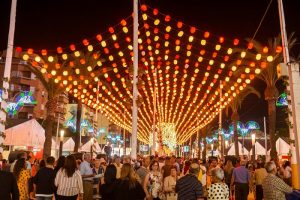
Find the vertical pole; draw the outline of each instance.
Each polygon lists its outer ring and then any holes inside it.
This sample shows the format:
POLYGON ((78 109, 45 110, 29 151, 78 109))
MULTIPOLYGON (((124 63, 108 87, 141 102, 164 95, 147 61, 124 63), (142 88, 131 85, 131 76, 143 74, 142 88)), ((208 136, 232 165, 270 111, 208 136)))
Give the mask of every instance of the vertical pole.
POLYGON ((60 154, 59 150, 60 151, 59 147, 60 149, 59 139, 58 140, 59 130, 60 118, 60 114, 58 111, 57 129, 56 132, 56 145, 57 159, 60 155, 60 154), (58 144, 59 146, 57 146, 58 144))
POLYGON ((126 139, 125 124, 125 109, 124 107, 123 119, 123 123, 124 127, 123 128, 123 146, 124 144, 123 149, 123 155, 126 155, 126 139))
POLYGON ((153 100, 154 98, 153 105, 153 130, 152 128, 153 133, 151 134, 153 134, 152 149, 152 155, 155 155, 156 147, 156 99, 157 101, 156 96, 157 91, 156 90, 156 82, 157 70, 155 67, 154 82, 154 95, 153 100))
POLYGON ((222 90, 223 86, 222 85, 222 81, 220 81, 220 99, 219 104, 220 102, 219 107, 219 134, 218 138, 219 142, 217 143, 219 143, 218 150, 219 148, 219 153, 221 153, 221 158, 225 157, 224 156, 223 147, 223 142, 221 133, 222 129, 222 90))
POLYGON ((265 143, 265 152, 266 162, 267 160, 267 154, 268 150, 267 145, 267 138, 266 123, 266 117, 263 118, 264 122, 264 129, 265 143))
POLYGON ((282 39, 283 53, 284 63, 287 64, 288 70, 288 78, 289 83, 287 87, 289 91, 288 98, 288 100, 290 100, 288 107, 291 112, 291 114, 289 114, 289 120, 292 125, 290 129, 290 137, 292 141, 295 141, 295 143, 292 142, 291 144, 292 160, 291 158, 292 170, 292 178, 293 186, 296 190, 300 188, 299 184, 300 176, 300 167, 298 166, 300 162, 299 141, 299 136, 297 130, 297 125, 295 104, 294 87, 293 74, 296 78, 299 74, 295 75, 296 71, 292 72, 292 66, 291 66, 289 54, 288 47, 287 37, 284 12, 282 0, 278 0, 278 4, 280 23, 281 33, 282 39))
POLYGON ((137 152, 137 140, 138 116, 137 102, 138 92, 137 88, 138 80, 138 0, 133 0, 134 6, 133 4, 134 12, 134 16, 133 35, 133 54, 134 52, 133 61, 133 69, 134 67, 133 74, 133 96, 132 121, 132 132, 131 151, 131 157, 136 160, 137 152))
POLYGON ((11 69, 13 52, 14 38, 15 26, 16 14, 17 0, 12 0, 11 6, 10 21, 7 49, 6 56, 4 72, 3 79, 3 83, 2 100, 0 108, 0 152, 4 151, 3 150, 2 146, 4 141, 5 131, 6 114, 5 110, 7 106, 8 95, 9 83, 11 73, 11 69))

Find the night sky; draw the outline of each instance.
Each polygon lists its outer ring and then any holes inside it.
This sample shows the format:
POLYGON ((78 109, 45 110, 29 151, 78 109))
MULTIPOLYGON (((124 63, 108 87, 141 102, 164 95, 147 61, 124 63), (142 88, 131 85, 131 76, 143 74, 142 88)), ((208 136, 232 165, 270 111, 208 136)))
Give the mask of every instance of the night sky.
MULTIPOLYGON (((108 0, 110 1, 99 0, 18 0, 15 39, 15 46, 21 46, 25 48, 42 49, 56 49, 57 46, 67 46, 73 43, 79 43, 85 38, 93 38, 96 34, 107 30, 108 27, 117 24, 124 18, 128 17, 132 11, 132 0, 108 0)), ((149 5, 165 14, 169 14, 173 18, 205 31, 207 30, 216 35, 232 39, 237 37, 242 39, 252 37, 270 1, 271 0, 211 0, 205 1, 201 0, 141 0, 140 3, 149 5)), ((270 8, 255 39, 264 42, 280 33, 277 1, 273 0, 270 8)), ((265 101, 252 96, 249 96, 246 100, 241 111, 241 117, 243 121, 251 119, 261 120, 263 116, 267 114, 267 109, 265 101)), ((296 32, 296 36, 300 39, 300 4, 299 0, 284 0, 287 28, 288 35, 292 32, 296 32)), ((6 49, 9 24, 10 6, 11 0, 0 0, 0 51, 6 49)), ((300 54, 300 40, 297 45, 291 52, 292 57, 300 54)), ((254 81, 254 86, 260 90, 263 95, 264 85, 258 81, 254 81)))

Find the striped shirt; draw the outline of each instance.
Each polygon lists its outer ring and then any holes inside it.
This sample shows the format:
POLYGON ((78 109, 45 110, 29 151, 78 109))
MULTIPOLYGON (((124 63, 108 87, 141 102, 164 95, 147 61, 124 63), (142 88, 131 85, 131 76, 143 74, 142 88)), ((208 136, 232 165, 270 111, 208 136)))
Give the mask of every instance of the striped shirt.
POLYGON ((178 194, 178 200, 196 200, 201 197, 202 193, 202 185, 200 181, 199 182, 196 176, 191 174, 188 174, 178 180, 176 184, 175 190, 178 194))
POLYGON ((64 170, 62 169, 60 169, 57 174, 55 180, 55 184, 58 188, 57 190, 57 194, 63 196, 73 196, 78 194, 83 193, 83 187, 82 178, 80 173, 79 170, 76 170, 72 177, 68 177, 64 170))

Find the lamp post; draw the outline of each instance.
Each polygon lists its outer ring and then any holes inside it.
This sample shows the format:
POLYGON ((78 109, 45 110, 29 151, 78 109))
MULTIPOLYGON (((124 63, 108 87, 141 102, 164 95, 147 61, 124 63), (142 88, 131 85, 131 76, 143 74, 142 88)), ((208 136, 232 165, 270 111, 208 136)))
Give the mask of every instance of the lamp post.
POLYGON ((91 145, 90 149, 90 153, 92 159, 93 157, 93 146, 94 142, 94 138, 93 136, 90 140, 91 145))
POLYGON ((212 142, 211 147, 211 152, 213 158, 214 145, 212 142))
POLYGON ((225 140, 225 146, 224 153, 226 148, 227 149, 229 144, 228 141, 229 140, 225 140))
POLYGON ((62 130, 60 132, 60 137, 59 152, 59 156, 63 155, 62 154, 63 148, 63 146, 64 132, 66 131, 62 130))
POLYGON ((252 160, 254 163, 255 159, 255 141, 256 137, 255 133, 253 133, 251 134, 252 144, 252 160))

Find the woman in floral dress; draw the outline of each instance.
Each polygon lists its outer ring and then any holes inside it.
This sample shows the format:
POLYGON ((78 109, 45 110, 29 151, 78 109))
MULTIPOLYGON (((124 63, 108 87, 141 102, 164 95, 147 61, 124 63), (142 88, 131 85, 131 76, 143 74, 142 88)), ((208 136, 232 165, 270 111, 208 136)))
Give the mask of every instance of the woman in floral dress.
POLYGON ((150 172, 146 175, 144 183, 144 190, 146 194, 146 199, 160 200, 160 197, 162 193, 162 176, 160 172, 159 171, 159 164, 157 161, 153 161, 150 165, 150 172))
POLYGON ((16 178, 19 191, 20 195, 20 200, 27 200, 29 199, 28 186, 28 182, 30 177, 30 173, 29 170, 26 169, 26 162, 25 158, 20 158, 22 159, 17 160, 16 164, 15 164, 13 172, 16 178))

